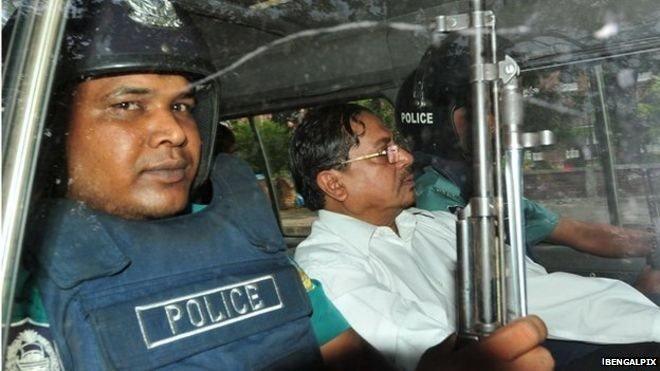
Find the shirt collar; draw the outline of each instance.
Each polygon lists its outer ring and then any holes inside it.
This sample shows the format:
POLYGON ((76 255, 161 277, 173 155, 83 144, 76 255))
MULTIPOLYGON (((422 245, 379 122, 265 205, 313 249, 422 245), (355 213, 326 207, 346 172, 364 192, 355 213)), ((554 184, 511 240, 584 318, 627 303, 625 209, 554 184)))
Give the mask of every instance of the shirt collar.
POLYGON ((401 239, 406 242, 410 242, 413 236, 416 224, 416 220, 414 214, 408 210, 404 210, 396 217, 395 222, 401 239))
MULTIPOLYGON (((372 240, 377 233, 387 233, 392 231, 387 227, 381 227, 368 223, 347 215, 326 210, 319 210, 319 221, 336 234, 344 238, 352 247, 365 254, 369 254, 369 248, 372 240)), ((399 231, 399 236, 403 241, 408 242, 412 240, 416 226, 418 216, 434 218, 433 214, 424 210, 413 208, 403 210, 396 218, 395 222, 399 231)))
POLYGON ((371 238, 378 227, 376 226, 347 215, 326 210, 319 210, 318 221, 323 224, 333 232, 342 237, 354 248, 368 255, 368 248, 371 238))

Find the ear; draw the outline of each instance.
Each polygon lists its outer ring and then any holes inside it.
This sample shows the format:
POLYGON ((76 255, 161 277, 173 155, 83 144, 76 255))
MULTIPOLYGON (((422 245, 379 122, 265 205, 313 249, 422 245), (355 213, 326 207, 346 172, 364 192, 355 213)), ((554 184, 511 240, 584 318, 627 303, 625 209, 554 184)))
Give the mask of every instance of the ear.
POLYGON ((453 121, 457 131, 463 131, 465 127, 467 124, 467 112, 465 107, 459 107, 453 110, 453 121))
POLYGON ((348 194, 345 186, 342 181, 341 173, 336 170, 331 169, 329 170, 325 170, 318 173, 316 179, 317 184, 321 190, 325 193, 325 195, 337 201, 342 202, 347 198, 348 194))
POLYGON ((465 150, 470 147, 467 142, 471 139, 468 136, 469 131, 468 131, 467 112, 465 107, 459 107, 454 110, 452 114, 453 118, 454 129, 459 140, 461 147, 465 150))

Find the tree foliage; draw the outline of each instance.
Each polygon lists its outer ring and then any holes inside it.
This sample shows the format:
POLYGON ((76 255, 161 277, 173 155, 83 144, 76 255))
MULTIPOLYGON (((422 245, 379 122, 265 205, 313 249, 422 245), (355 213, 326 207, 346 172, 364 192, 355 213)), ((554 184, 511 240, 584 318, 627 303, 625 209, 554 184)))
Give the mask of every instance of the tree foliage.
MULTIPOLYGON (((288 153, 288 147, 291 135, 291 131, 285 123, 279 123, 272 120, 266 116, 255 118, 255 125, 261 137, 264 147, 264 152, 274 176, 275 175, 281 174, 289 170, 288 153)), ((257 173, 265 174, 266 169, 256 136, 254 134, 247 119, 231 121, 236 138, 238 155, 252 166, 253 170, 257 173)))

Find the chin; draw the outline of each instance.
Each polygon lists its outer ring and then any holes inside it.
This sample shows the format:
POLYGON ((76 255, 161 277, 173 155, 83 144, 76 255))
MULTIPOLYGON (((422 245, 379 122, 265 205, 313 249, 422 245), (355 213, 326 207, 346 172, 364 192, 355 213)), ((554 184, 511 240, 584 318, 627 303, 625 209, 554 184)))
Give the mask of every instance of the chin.
POLYGON ((156 205, 149 205, 145 207, 144 211, 145 218, 150 219, 165 218, 174 216, 180 213, 185 210, 188 205, 187 200, 184 202, 173 202, 164 204, 156 205))
POLYGON ((406 195, 403 202, 402 201, 402 206, 403 208, 407 208, 415 206, 415 194, 412 192, 410 192, 410 193, 406 195))
POLYGON ((175 216, 180 213, 185 209, 186 205, 174 205, 163 206, 147 205, 142 205, 135 207, 127 208, 118 213, 121 217, 128 219, 138 220, 157 219, 161 219, 175 216))
POLYGON ((123 217, 129 219, 160 219, 174 216, 184 211, 188 204, 188 199, 187 194, 182 194, 176 196, 164 197, 161 195, 154 195, 154 197, 142 197, 126 204, 121 213, 118 214, 123 217))
POLYGON ((145 192, 134 192, 127 201, 128 209, 132 209, 136 215, 142 215, 142 219, 151 219, 166 218, 178 214, 188 206, 188 187, 177 187, 174 189, 150 189, 145 192))

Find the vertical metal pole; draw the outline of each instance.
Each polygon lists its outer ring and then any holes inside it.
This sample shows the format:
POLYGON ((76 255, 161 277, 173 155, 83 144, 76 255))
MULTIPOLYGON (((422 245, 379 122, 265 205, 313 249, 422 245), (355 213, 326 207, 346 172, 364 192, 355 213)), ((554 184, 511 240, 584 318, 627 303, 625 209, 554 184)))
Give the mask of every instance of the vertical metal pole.
MULTIPOLYGON (((502 167, 501 159, 502 155, 501 134, 500 109, 499 100, 500 96, 499 91, 499 81, 492 83, 492 96, 491 101, 493 109, 493 116, 494 126, 493 130, 494 136, 494 158, 495 180, 495 197, 497 228, 497 242, 495 248, 497 256, 501 257, 496 267, 497 271, 497 277, 499 277, 497 290, 501 295, 502 299, 498 301, 498 318, 502 319, 505 317, 507 298, 508 297, 506 279, 506 271, 504 255, 506 231, 505 230, 505 212, 502 167)), ((491 53, 491 60, 493 65, 496 66, 498 62, 496 26, 495 21, 494 15, 490 29, 491 53)))
POLYGON ((468 222, 470 215, 470 208, 469 206, 459 211, 457 219, 457 259, 458 265, 456 270, 457 274, 458 308, 458 333, 462 336, 474 340, 470 334, 473 330, 474 326, 474 287, 472 277, 472 273, 474 270, 474 258, 470 244, 471 237, 468 222))
POLYGON ((283 233, 283 227, 281 222, 280 213, 276 191, 272 171, 266 155, 263 141, 255 122, 254 117, 250 116, 248 119, 251 128, 258 142, 260 148, 265 169, 268 180, 268 189, 271 200, 272 205, 271 206, 275 215, 277 222, 281 232, 283 233))
POLYGON ((503 86, 502 96, 504 124, 505 150, 505 165, 504 169, 506 180, 508 224, 509 245, 505 249, 504 258, 508 273, 506 283, 507 301, 507 309, 504 320, 505 323, 527 314, 525 256, 524 218, 522 205, 523 183, 522 169, 523 155, 523 146, 521 142, 522 111, 522 97, 517 77, 513 78, 503 86))
POLYGON ((484 77, 485 51, 483 34, 484 20, 481 0, 471 0, 471 20, 473 33, 470 38, 470 48, 472 64, 470 73, 472 96, 472 133, 473 147, 474 195, 470 202, 472 214, 471 222, 473 233, 475 264, 474 276, 477 290, 477 304, 475 329, 479 332, 485 334, 494 331, 499 324, 498 313, 497 293, 498 281, 495 270, 497 265, 496 252, 494 248, 494 222, 490 203, 493 198, 493 182, 492 177, 491 138, 488 126, 487 108, 488 98, 488 83, 484 77))
POLYGON ((599 135, 599 140, 605 148, 601 152, 602 156, 603 169, 605 177, 605 188, 607 192, 607 201, 610 218, 610 223, 614 225, 621 225, 620 203, 618 196, 618 186, 615 169, 616 163, 613 152, 614 147, 612 142, 611 131, 611 122, 605 99, 605 86, 602 65, 596 65, 593 69, 596 85, 598 92, 598 104, 593 105, 596 107, 602 122, 602 127, 598 126, 598 121, 595 126, 596 131, 599 135))
POLYGON ((3 72, 3 99, 3 119, 2 178, 4 183, 2 189, 2 242, 0 250, 0 273, 2 277, 2 349, 6 349, 7 332, 10 321, 17 273, 23 240, 24 229, 31 197, 32 184, 38 156, 41 134, 50 96, 50 92, 62 35, 66 19, 67 0, 62 0, 41 1, 39 6, 19 8, 3 72))

